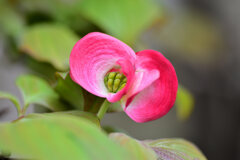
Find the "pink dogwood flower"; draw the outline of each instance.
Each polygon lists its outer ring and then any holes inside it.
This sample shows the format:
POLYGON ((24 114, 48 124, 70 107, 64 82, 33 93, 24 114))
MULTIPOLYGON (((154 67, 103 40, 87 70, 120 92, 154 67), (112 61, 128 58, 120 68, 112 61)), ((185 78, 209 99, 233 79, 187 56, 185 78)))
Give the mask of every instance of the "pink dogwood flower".
POLYGON ((115 102, 120 100, 123 109, 129 117, 135 121, 141 123, 157 119, 167 114, 174 104, 176 97, 178 85, 178 82, 175 70, 171 63, 159 52, 154 50, 145 50, 135 53, 129 46, 117 39, 102 33, 94 32, 86 35, 76 43, 71 52, 70 59, 70 75, 73 80, 89 92, 97 96, 106 98, 110 102, 115 102))

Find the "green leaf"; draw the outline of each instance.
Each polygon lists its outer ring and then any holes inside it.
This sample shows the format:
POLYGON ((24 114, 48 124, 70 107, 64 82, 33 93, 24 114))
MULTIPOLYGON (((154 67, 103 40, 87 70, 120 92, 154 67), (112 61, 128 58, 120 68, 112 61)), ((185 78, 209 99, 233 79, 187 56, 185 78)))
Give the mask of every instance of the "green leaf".
POLYGON ((193 110, 194 106, 194 98, 190 92, 184 88, 180 86, 179 85, 177 96, 176 103, 175 103, 177 111, 177 116, 182 120, 186 120, 191 114, 193 110))
POLYGON ((23 36, 22 41, 20 46, 20 50, 21 50, 28 54, 37 60, 50 63, 57 69, 60 70, 67 70, 69 67, 69 58, 71 50, 72 49, 74 45, 79 39, 71 30, 63 26, 55 24, 39 24, 29 28, 26 31, 23 36))
MULTIPOLYGON (((70 104, 74 106, 74 108, 81 110, 84 110, 89 112, 96 113, 99 109, 104 100, 104 99, 91 94, 82 88, 81 87, 81 86, 77 84, 73 81, 72 80, 68 72, 58 72, 54 75, 57 77, 57 85, 56 83, 55 89, 61 97, 62 98, 70 104)), ((118 112, 123 111, 121 106, 119 102, 115 102, 117 103, 111 103, 109 107, 108 112, 118 112)))
POLYGON ((112 133, 120 132, 123 133, 127 134, 129 133, 125 130, 123 130, 123 129, 116 126, 110 126, 106 125, 108 126, 102 126, 102 128, 105 132, 109 134, 112 133))
POLYGON ((29 118, 47 118, 49 116, 50 118, 53 114, 53 116, 61 115, 59 116, 64 115, 62 116, 66 115, 70 115, 86 119, 93 123, 99 127, 100 127, 100 122, 96 115, 92 113, 80 111, 72 110, 74 111, 59 112, 55 112, 49 113, 39 114, 35 113, 29 114, 28 115, 24 117, 24 119, 29 118))
POLYGON ((66 79, 66 78, 69 74, 69 72, 56 72, 55 75, 57 78, 66 79))
POLYGON ((139 141, 121 133, 114 133, 110 134, 110 138, 112 138, 129 151, 135 155, 135 158, 140 160, 142 159, 147 160, 151 159, 168 160, 199 160, 206 160, 206 158, 198 148, 193 144, 192 143, 182 139, 163 139, 153 140, 139 141))
POLYGON ((27 108, 29 104, 38 104, 46 107, 51 110, 56 111, 62 110, 64 108, 62 104, 59 101, 59 96, 51 87, 46 81, 38 77, 31 75, 24 75, 17 78, 16 83, 23 95, 25 109, 27 108))
POLYGON ((46 14, 50 15, 54 18, 58 20, 62 20, 66 18, 70 18, 70 16, 75 15, 78 13, 79 6, 81 1, 77 0, 66 1, 58 0, 50 0, 52 1, 46 0, 37 1, 27 0, 22 0, 19 3, 24 11, 28 13, 31 12, 37 11, 39 12, 43 12, 46 14))
POLYGON ((83 0, 80 6, 79 10, 82 14, 85 17, 100 27, 106 32, 122 40, 127 43, 132 44, 143 30, 150 26, 153 21, 160 16, 159 10, 156 4, 153 4, 152 1, 140 0, 100 0, 102 1, 96 0, 83 0))
POLYGON ((58 23, 60 23, 68 26, 79 34, 83 36, 90 32, 97 31, 101 30, 97 27, 97 26, 90 22, 85 18, 81 15, 80 6, 81 8, 81 0, 73 0, 69 1, 61 0, 50 0, 52 1, 46 0, 37 1, 29 0, 23 0, 19 1, 19 5, 21 5, 21 9, 26 13, 32 13, 36 12, 43 13, 46 15, 50 16, 51 18, 52 19, 58 23))
POLYGON ((14 123, 8 123, 0 125, 0 149, 9 150, 15 155, 20 155, 26 158, 32 159, 47 160, 65 160, 70 159, 97 160, 106 160, 110 159, 119 160, 133 160, 131 154, 117 144, 111 141, 97 126, 86 120, 82 118, 78 118, 73 116, 59 115, 54 115, 44 118, 39 118, 29 119, 18 121, 14 123))
POLYGON ((182 139, 160 139, 158 140, 152 140, 144 141, 144 143, 151 147, 156 153, 158 155, 158 159, 165 160, 173 159, 176 160, 206 160, 206 158, 198 148, 193 144, 192 143, 182 139))
POLYGON ((104 98, 98 97, 94 95, 83 89, 82 92, 83 92, 84 102, 84 111, 95 113, 97 113, 100 108, 100 107, 104 101, 104 98))
POLYGON ((42 77, 48 81, 55 81, 55 77, 54 75, 57 71, 50 63, 37 61, 37 60, 29 56, 27 56, 24 58, 24 62, 29 69, 31 69, 32 72, 37 75, 41 77, 42 77))
POLYGON ((83 110, 84 104, 84 100, 83 96, 82 89, 79 85, 72 81, 69 74, 67 73, 58 73, 60 72, 56 73, 57 81, 57 85, 56 83, 55 89, 61 97, 62 98, 77 109, 82 110, 83 110))
MULTIPOLYGON (((96 113, 97 113, 101 106, 104 101, 104 98, 101 98, 94 95, 90 93, 83 89, 82 92, 83 90, 84 104, 84 110, 89 112, 96 113)), ((123 110, 119 102, 115 102, 117 103, 111 103, 107 112, 119 112, 123 111, 123 110)))
MULTIPOLYGON (((56 72, 55 77, 56 75, 57 81, 57 83, 55 87, 56 92, 66 101, 77 109, 86 111, 94 113, 97 113, 100 108, 101 104, 103 103, 104 99, 96 96, 88 92, 82 88, 81 87, 81 86, 72 81, 72 80, 68 72, 56 72)), ((117 103, 111 103, 109 107, 108 112, 118 112, 122 111, 122 108, 119 102, 115 102, 117 103)))
POLYGON ((1 31, 2 31, 8 35, 14 37, 14 38, 18 38, 23 31, 25 26, 24 21, 20 14, 15 11, 8 3, 7 1, 0 1, 0 27, 1 31))
POLYGON ((145 145, 139 141, 132 138, 124 134, 120 133, 111 133, 110 136, 110 138, 114 140, 120 144, 122 146, 132 153, 135 157, 135 159, 140 160, 153 160, 157 159, 156 156, 155 152, 149 147, 145 145))
POLYGON ((14 105, 16 108, 18 112, 19 115, 21 112, 21 108, 20 103, 18 99, 18 98, 11 94, 4 92, 0 91, 0 99, 7 99, 11 101, 14 105))

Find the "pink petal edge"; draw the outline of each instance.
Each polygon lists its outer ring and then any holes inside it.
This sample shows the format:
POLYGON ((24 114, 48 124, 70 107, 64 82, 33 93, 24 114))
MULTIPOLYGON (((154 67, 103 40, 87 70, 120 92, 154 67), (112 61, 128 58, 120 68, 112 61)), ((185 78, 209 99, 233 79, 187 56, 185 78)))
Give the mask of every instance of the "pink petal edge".
POLYGON ((108 35, 101 33, 97 32, 93 32, 88 34, 78 41, 73 48, 70 55, 70 75, 73 80, 80 85, 89 92, 100 97, 105 97, 111 102, 115 102, 121 99, 121 98, 126 92, 132 82, 134 72, 134 68, 136 57, 136 55, 132 49, 124 43, 117 39, 108 35), (114 68, 121 68, 122 71, 126 76, 128 80, 126 86, 122 90, 115 94, 108 92, 104 84, 104 77, 109 70, 114 68))
MULTIPOLYGON (((177 93, 178 83, 177 76, 174 68, 170 62, 159 52, 152 50, 144 50, 137 53, 137 62, 141 62, 137 66, 136 70, 141 69, 145 69, 145 71, 152 71, 157 70, 160 74, 158 78, 150 83, 145 83, 148 84, 141 88, 140 84, 140 90, 133 95, 129 95, 123 98, 122 103, 124 110, 128 116, 136 122, 141 123, 157 119, 165 115, 172 107, 174 105, 177 93)), ((146 76, 142 81, 149 81, 146 76)), ((156 74, 152 74, 155 78, 156 78, 156 74)))

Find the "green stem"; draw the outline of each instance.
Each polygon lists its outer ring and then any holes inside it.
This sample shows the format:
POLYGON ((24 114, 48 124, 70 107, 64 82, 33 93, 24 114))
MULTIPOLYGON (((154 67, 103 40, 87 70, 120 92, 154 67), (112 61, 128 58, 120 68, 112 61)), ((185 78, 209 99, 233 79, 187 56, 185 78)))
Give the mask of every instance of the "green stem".
POLYGON ((110 104, 111 103, 106 100, 108 99, 105 99, 105 100, 101 106, 97 114, 97 116, 99 119, 100 121, 102 119, 107 111, 110 104))
POLYGON ((14 103, 16 107, 19 118, 21 115, 22 117, 21 112, 21 107, 18 103, 14 103))
POLYGON ((28 108, 29 104, 25 104, 21 112, 21 116, 24 116, 26 112, 26 111, 28 108))

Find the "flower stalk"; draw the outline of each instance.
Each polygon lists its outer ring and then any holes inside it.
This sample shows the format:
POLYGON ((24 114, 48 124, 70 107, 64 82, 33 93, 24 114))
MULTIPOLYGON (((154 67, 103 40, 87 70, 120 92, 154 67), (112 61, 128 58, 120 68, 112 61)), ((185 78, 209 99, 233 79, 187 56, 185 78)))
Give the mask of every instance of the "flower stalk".
POLYGON ((105 100, 101 106, 97 114, 97 116, 99 119, 100 120, 103 118, 109 107, 110 103, 111 102, 106 101, 108 100, 106 98, 105 100))

